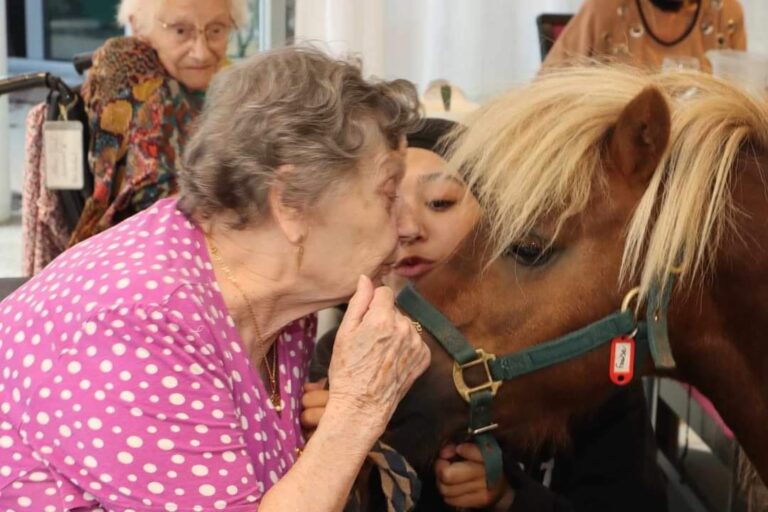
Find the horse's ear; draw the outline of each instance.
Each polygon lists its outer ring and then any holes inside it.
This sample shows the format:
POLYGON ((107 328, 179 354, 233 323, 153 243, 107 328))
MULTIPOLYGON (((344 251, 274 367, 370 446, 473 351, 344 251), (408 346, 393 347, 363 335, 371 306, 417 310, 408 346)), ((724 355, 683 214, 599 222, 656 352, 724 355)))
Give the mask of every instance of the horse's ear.
POLYGON ((610 136, 609 150, 612 166, 618 172, 634 183, 646 184, 659 164, 669 142, 671 119, 668 104, 661 92, 654 87, 647 87, 642 91, 625 107, 610 136))

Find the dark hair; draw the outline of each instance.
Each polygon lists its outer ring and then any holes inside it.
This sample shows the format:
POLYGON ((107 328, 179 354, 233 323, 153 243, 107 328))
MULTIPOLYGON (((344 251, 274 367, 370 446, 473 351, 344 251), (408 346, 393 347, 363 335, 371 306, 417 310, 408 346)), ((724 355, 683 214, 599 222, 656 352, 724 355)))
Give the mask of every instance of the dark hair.
POLYGON ((437 154, 446 159, 451 148, 450 142, 446 140, 446 136, 462 125, 455 122, 444 119, 436 118, 427 118, 421 124, 420 129, 407 135, 408 146, 414 148, 420 148, 429 150, 437 154))

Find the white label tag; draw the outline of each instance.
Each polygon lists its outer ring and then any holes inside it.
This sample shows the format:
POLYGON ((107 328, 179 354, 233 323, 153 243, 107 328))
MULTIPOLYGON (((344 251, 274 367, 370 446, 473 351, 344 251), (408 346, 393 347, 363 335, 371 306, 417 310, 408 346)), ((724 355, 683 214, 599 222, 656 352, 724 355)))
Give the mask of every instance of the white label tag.
POLYGON ((83 125, 77 121, 45 121, 43 131, 43 148, 45 160, 45 178, 47 188, 62 190, 79 190, 84 187, 83 164, 84 160, 83 149, 83 125))
POLYGON ((631 343, 623 342, 617 342, 615 348, 613 367, 614 372, 619 373, 628 373, 631 369, 630 365, 632 361, 631 354, 632 347, 631 343))

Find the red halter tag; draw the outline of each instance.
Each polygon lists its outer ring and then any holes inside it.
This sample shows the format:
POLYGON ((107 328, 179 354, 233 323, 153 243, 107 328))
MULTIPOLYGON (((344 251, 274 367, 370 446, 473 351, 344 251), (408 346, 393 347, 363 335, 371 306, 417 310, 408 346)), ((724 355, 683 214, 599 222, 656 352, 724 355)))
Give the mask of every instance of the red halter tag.
POLYGON ((629 336, 615 337, 611 343, 611 354, 610 359, 609 374, 611 381, 617 385, 621 386, 629 384, 633 377, 634 369, 635 347, 635 339, 629 336))

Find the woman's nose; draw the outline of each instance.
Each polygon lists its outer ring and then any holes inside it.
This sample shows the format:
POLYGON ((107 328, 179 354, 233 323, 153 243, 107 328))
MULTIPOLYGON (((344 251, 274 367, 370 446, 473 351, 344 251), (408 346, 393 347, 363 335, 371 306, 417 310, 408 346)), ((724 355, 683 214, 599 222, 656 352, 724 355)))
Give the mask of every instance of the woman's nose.
POLYGON ((200 62, 204 62, 208 61, 208 56, 212 53, 207 40, 204 35, 200 34, 197 38, 195 38, 189 51, 189 56, 200 62))
POLYGON ((397 220, 398 236, 400 243, 407 244, 413 243, 423 238, 423 230, 418 217, 415 211, 407 202, 400 200, 398 203, 397 220))

